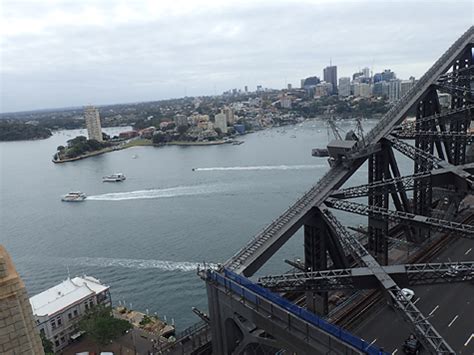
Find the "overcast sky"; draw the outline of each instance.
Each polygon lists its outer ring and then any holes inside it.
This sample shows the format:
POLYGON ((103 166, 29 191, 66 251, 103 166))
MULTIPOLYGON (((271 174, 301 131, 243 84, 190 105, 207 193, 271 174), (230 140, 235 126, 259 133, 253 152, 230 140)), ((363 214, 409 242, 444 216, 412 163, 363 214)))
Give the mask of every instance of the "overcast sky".
POLYGON ((0 36, 1 54, 1 112, 72 106, 146 101, 185 96, 210 95, 246 85, 253 91, 257 85, 282 89, 288 82, 298 87, 301 78, 314 75, 322 77, 322 70, 330 61, 338 67, 338 76, 348 76, 362 67, 371 67, 375 73, 389 67, 401 78, 418 77, 474 22, 473 1, 432 0, 420 1, 267 1, 249 0, 229 1, 169 0, 131 1, 109 0, 1 0, 0 36))

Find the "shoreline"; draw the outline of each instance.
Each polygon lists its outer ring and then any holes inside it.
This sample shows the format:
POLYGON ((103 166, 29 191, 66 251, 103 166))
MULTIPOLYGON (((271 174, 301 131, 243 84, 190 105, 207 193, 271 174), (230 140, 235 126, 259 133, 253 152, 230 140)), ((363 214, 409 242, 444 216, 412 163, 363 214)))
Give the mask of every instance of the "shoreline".
POLYGON ((100 150, 87 153, 76 157, 57 160, 52 159, 52 162, 56 164, 60 164, 84 159, 95 156, 115 151, 122 150, 134 147, 145 146, 159 147, 168 146, 208 146, 213 145, 232 144, 235 140, 224 141, 224 140, 201 142, 173 141, 161 144, 155 144, 150 140, 142 139, 128 142, 120 146, 120 145, 105 148, 100 150))

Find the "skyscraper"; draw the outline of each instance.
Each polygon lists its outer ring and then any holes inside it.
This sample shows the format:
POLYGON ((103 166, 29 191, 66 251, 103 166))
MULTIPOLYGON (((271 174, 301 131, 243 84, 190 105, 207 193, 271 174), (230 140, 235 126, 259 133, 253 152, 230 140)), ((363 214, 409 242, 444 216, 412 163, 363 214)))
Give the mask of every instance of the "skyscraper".
POLYGON ((333 93, 331 94, 337 93, 337 66, 331 66, 333 65, 326 67, 323 72, 324 80, 324 81, 332 84, 333 89, 331 93, 333 93))
POLYGON ((37 328, 33 317, 32 308, 28 299, 25 287, 16 270, 10 257, 2 245, 0 245, 0 353, 5 354, 36 354, 40 355, 44 354, 43 348, 37 328))
POLYGON ((393 79, 389 81, 389 88, 388 97, 390 102, 395 102, 399 100, 400 99, 401 81, 402 80, 397 79, 393 79))
POLYGON ((100 118, 98 109, 93 106, 86 106, 84 110, 84 115, 86 123, 88 133, 88 137, 91 141, 93 139, 102 142, 103 140, 102 135, 100 118))
POLYGON ((339 80, 338 92, 339 96, 345 97, 350 96, 351 92, 351 81, 349 77, 341 77, 339 80))

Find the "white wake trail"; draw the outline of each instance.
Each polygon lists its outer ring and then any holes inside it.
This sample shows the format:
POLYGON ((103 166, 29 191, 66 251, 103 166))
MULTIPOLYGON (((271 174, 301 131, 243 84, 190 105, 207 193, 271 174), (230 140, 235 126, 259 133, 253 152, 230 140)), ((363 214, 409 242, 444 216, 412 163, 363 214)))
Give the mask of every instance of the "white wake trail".
POLYGON ((169 198, 173 197, 197 195, 213 194, 223 192, 228 190, 222 185, 198 185, 194 186, 181 186, 169 188, 141 190, 128 192, 109 193, 98 195, 88 196, 86 200, 101 201, 121 201, 125 200, 148 199, 169 198))
MULTIPOLYGON (((120 267, 134 269, 157 269, 167 271, 181 271, 185 272, 196 271, 198 267, 203 265, 202 263, 192 262, 183 262, 159 260, 133 259, 103 258, 79 257, 81 258, 75 258, 67 259, 68 266, 69 265, 101 267, 120 267)), ((212 263, 206 263, 206 267, 217 268, 217 265, 212 263)))
POLYGON ((318 169, 328 167, 325 165, 320 164, 318 165, 277 165, 269 166, 246 166, 224 167, 218 167, 198 168, 194 168, 194 171, 244 171, 267 170, 295 170, 314 169, 318 169))

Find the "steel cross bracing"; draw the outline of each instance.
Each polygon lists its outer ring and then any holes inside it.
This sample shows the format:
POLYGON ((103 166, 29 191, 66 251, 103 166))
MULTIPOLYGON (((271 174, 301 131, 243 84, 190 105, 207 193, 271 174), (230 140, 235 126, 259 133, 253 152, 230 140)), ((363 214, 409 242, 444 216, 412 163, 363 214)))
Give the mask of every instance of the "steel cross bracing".
MULTIPOLYGON (((374 145, 389 134, 395 126, 400 124, 410 109, 418 102, 418 97, 426 91, 437 82, 438 78, 448 70, 456 59, 465 48, 474 42, 474 27, 471 27, 447 50, 407 93, 402 99, 395 103, 374 128, 369 133, 363 141, 359 141, 347 158, 350 162, 349 165, 336 165, 313 187, 279 217, 259 233, 231 258, 225 263, 225 267, 238 273, 243 273, 249 277, 260 267, 290 238, 303 223, 303 219, 313 206, 320 206, 333 190, 341 186, 360 166, 366 158, 351 160, 351 155, 362 157, 365 151, 370 151, 374 145)), ((426 157, 433 161, 433 167, 438 167, 438 162, 430 157, 426 157)))
POLYGON ((428 136, 436 140, 447 140, 455 138, 465 138, 469 143, 472 139, 472 134, 467 132, 445 131, 447 132, 435 131, 401 131, 397 132, 394 132, 391 134, 400 139, 413 139, 419 136, 428 136))
POLYGON ((474 226, 450 221, 422 216, 410 213, 398 211, 393 211, 383 208, 375 206, 370 206, 354 202, 332 198, 325 199, 325 204, 329 207, 336 209, 361 215, 369 216, 369 213, 380 218, 387 219, 396 222, 401 222, 410 224, 410 225, 436 229, 437 230, 451 232, 456 232, 455 236, 460 236, 471 239, 474 239, 474 226))
MULTIPOLYGON (((304 292, 309 290, 314 291, 326 291, 348 289, 365 289, 378 287, 378 282, 372 271, 367 267, 360 267, 356 268, 327 270, 322 271, 302 272, 266 276, 258 278, 258 284, 277 292, 286 292, 293 291, 304 292)), ((472 281, 474 278, 474 262, 468 262, 431 263, 415 264, 402 264, 386 266, 381 266, 383 271, 396 281, 397 285, 401 287, 430 284, 463 282, 472 281)))
POLYGON ((403 154, 413 160, 419 159, 424 161, 427 167, 438 168, 442 167, 444 161, 441 159, 432 155, 432 154, 426 152, 407 143, 406 143, 391 135, 388 135, 386 138, 391 144, 392 147, 396 149, 403 154))
POLYGON ((418 336, 418 338, 430 352, 438 354, 453 354, 455 353, 448 343, 444 340, 431 324, 411 301, 405 298, 400 288, 390 276, 385 272, 383 268, 372 255, 369 254, 362 244, 358 241, 356 237, 350 233, 346 229, 328 209, 322 210, 322 215, 325 219, 330 227, 340 232, 341 243, 349 246, 353 253, 354 258, 361 264, 369 268, 371 272, 377 279, 379 285, 390 297, 395 309, 399 311, 407 322, 412 326, 418 336))
MULTIPOLYGON (((423 117, 417 120, 416 123, 433 122, 438 123, 444 123, 447 121, 449 121, 461 119, 465 119, 464 115, 461 115, 461 113, 468 114, 472 115, 472 110, 474 109, 474 105, 472 104, 466 106, 452 109, 426 117, 423 117)), ((416 125, 414 121, 408 123, 404 123, 393 128, 402 129, 408 128, 409 130, 412 126, 414 130, 416 125)))
POLYGON ((425 179, 431 177, 431 172, 422 172, 407 176, 397 177, 390 179, 376 181, 372 183, 356 186, 346 188, 334 191, 331 195, 331 197, 344 199, 361 197, 373 194, 384 194, 388 192, 398 192, 401 190, 407 191, 413 189, 415 179, 425 179))

